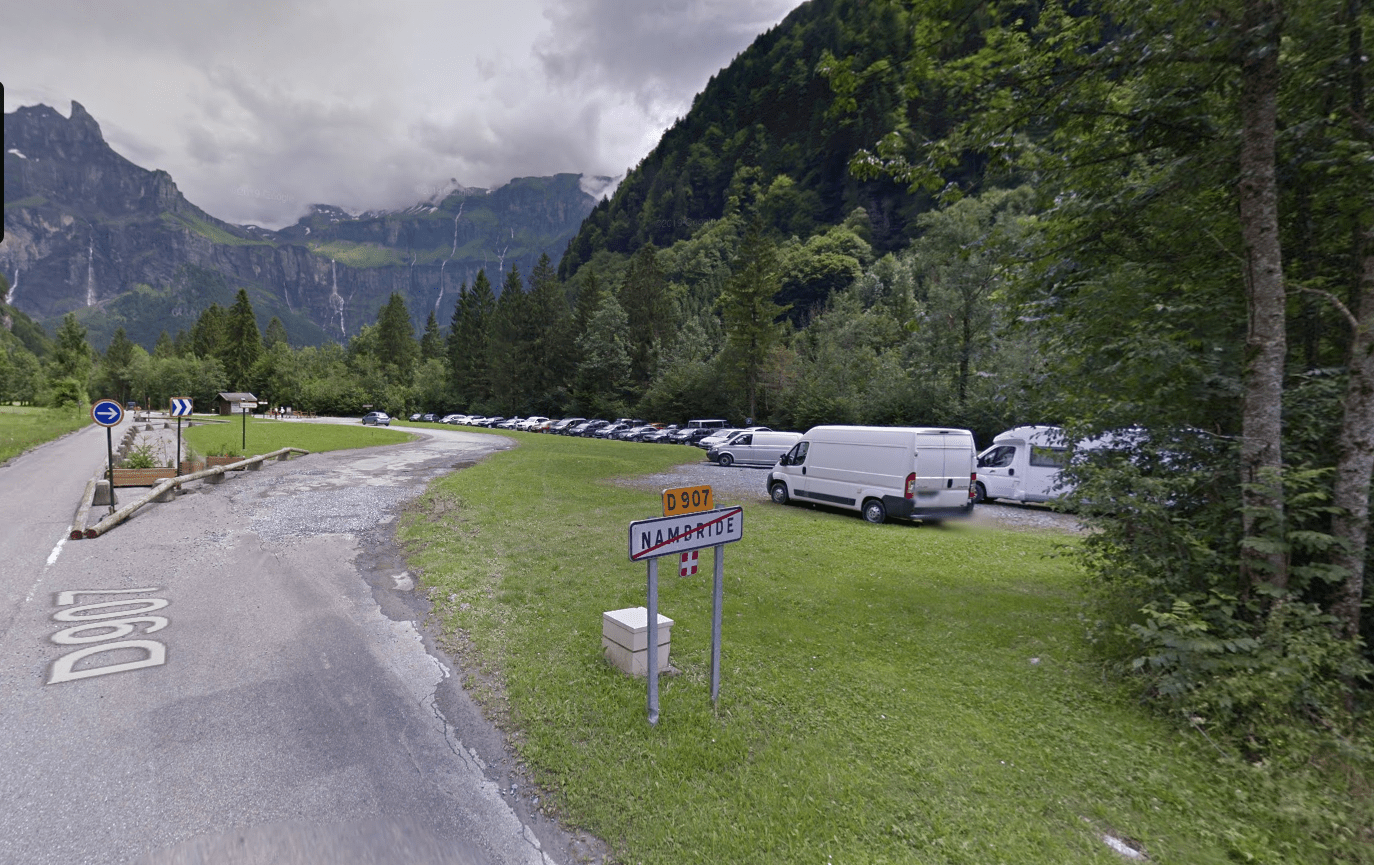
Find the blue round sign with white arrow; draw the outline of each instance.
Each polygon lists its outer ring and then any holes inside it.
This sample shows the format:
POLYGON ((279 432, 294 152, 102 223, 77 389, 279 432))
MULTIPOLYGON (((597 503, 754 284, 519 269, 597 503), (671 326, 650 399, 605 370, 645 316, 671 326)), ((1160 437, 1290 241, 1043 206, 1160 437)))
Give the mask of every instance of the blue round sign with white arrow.
POLYGON ((92 407, 91 416, 96 423, 107 428, 115 426, 121 422, 124 414, 123 408, 115 400, 103 399, 96 402, 92 407))

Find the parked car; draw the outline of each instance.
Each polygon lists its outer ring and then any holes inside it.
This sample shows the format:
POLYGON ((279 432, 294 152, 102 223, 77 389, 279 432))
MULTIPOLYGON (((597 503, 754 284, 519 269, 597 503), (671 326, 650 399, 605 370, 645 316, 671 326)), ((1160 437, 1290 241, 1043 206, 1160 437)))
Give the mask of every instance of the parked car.
POLYGON ((422 417, 423 422, 433 423, 437 422, 438 418, 434 413, 425 413, 422 417))
POLYGON ((457 414, 448 414, 443 417, 440 422, 446 424, 457 424, 458 420, 461 416, 457 414))
POLYGON ((729 422, 724 419, 695 419, 687 421, 686 429, 708 429, 712 430, 730 428, 729 422))
POLYGON ((642 435, 638 440, 642 442, 651 443, 672 443, 671 436, 679 431, 679 428, 674 424, 642 435))
POLYGON ((493 428, 507 419, 503 416, 491 416, 482 419, 478 425, 488 428, 493 428))
POLYGON ((596 430, 607 425, 611 422, 603 419, 591 419, 575 427, 570 434, 585 437, 591 437, 596 430))
POLYGON ((581 423, 585 422, 586 418, 575 418, 571 417, 562 419, 553 423, 550 427, 548 431, 556 434, 568 434, 572 428, 581 423))
POLYGON ((592 436, 599 438, 604 438, 608 439, 612 437, 617 433, 630 428, 630 424, 623 422, 614 422, 601 427, 593 431, 592 436))
POLYGON ((725 443, 731 438, 746 431, 738 428, 730 428, 728 429, 718 429, 695 442, 696 446, 708 450, 721 444, 725 443))
POLYGON ((377 425, 390 426, 391 418, 384 412, 371 412, 363 416, 362 421, 363 425, 377 425))
POLYGON ((858 511, 871 523, 883 523, 889 516, 929 521, 972 513, 975 476, 975 451, 972 433, 963 429, 900 427, 820 426, 809 429, 769 474, 766 486, 773 501, 783 505, 794 499, 858 511))
POLYGON ((765 431, 757 432, 746 431, 727 442, 707 451, 708 459, 717 462, 725 468, 737 463, 743 465, 775 465, 803 436, 799 433, 765 431))
POLYGON ((675 431, 668 440, 673 443, 682 444, 693 445, 715 432, 712 428, 697 427, 699 428, 686 428, 675 431))
POLYGON ((516 425, 517 429, 525 431, 537 431, 541 426, 549 423, 551 419, 541 416, 531 416, 520 421, 516 425))
POLYGON ((422 413, 418 412, 409 415, 409 421, 414 422, 420 421, 422 417, 422 413))
POLYGON ((615 436, 618 440, 627 441, 641 441, 646 434, 658 432, 658 428, 652 425, 647 425, 633 426, 619 432, 615 436))

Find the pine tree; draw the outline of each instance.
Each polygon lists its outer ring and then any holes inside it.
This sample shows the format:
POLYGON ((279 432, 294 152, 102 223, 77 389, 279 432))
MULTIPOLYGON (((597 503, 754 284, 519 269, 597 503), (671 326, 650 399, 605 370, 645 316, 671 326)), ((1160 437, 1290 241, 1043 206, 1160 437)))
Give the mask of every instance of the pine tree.
POLYGON ((470 289, 460 288, 460 296, 449 338, 449 356, 455 391, 461 403, 471 410, 478 410, 490 401, 492 392, 488 364, 488 347, 495 304, 495 298, 484 270, 479 270, 470 289))
POLYGON ((572 366, 573 353, 570 312, 566 297, 549 258, 546 253, 540 259, 531 276, 528 304, 532 335, 529 352, 531 364, 531 393, 539 411, 551 414, 562 410, 572 366))
POLYGON ((530 317, 526 295, 518 267, 513 267, 504 279, 500 296, 496 300, 487 353, 493 397, 503 413, 524 412, 528 406, 530 394, 530 317))
POLYGON ((54 378, 73 378, 85 387, 91 371, 92 351, 86 340, 87 332, 85 327, 78 323, 73 313, 67 313, 64 317, 58 331, 56 344, 51 361, 54 378))
POLYGON ((128 338, 122 325, 116 331, 101 361, 100 386, 104 387, 113 398, 122 403, 129 399, 132 382, 132 372, 131 367, 134 355, 134 345, 128 338))
POLYGON ((409 384, 414 374, 414 369, 421 350, 414 337, 414 328, 403 297, 398 293, 393 292, 388 301, 379 312, 377 321, 376 344, 377 360, 393 368, 394 374, 401 383, 409 384))
POLYGON ((772 300, 780 286, 776 250, 763 235, 760 223, 756 219, 747 231, 732 267, 733 273, 718 301, 727 334, 727 356, 741 378, 746 392, 749 417, 757 417, 757 390, 764 366, 773 348, 781 338, 783 327, 776 319, 788 310, 772 300))
POLYGON ((289 345, 289 340, 287 332, 284 325, 278 317, 274 315, 269 322, 264 335, 263 344, 265 349, 271 349, 278 345, 289 345))
POLYGON ((430 310, 420 343, 420 355, 422 360, 427 361, 433 359, 442 359, 444 355, 444 341, 437 320, 436 311, 430 310))
POLYGON ((153 351, 153 357, 160 360, 177 355, 175 345, 165 329, 160 334, 153 351))
POLYGON ((227 314, 224 324, 224 337, 218 355, 222 362, 231 388, 240 391, 248 387, 249 375, 253 365, 262 354, 262 339, 246 289, 239 289, 235 302, 227 314))
POLYGON ((632 259, 619 295, 620 303, 628 318, 631 366, 631 379, 640 386, 647 386, 655 370, 658 353, 666 336, 672 328, 670 305, 668 299, 666 281, 657 261, 656 251, 652 244, 644 244, 632 259))
POLYGON ((219 357, 226 337, 226 313, 217 303, 211 303, 198 318, 190 333, 190 350, 199 358, 219 357))

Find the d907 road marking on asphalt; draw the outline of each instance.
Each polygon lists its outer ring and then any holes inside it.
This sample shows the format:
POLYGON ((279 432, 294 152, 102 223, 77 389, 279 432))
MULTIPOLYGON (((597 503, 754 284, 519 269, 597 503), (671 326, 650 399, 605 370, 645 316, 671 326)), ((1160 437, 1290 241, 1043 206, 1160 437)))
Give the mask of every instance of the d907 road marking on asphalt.
POLYGON ((159 586, 134 589, 69 590, 57 593, 56 605, 67 608, 52 613, 55 622, 76 623, 52 634, 49 639, 55 644, 84 646, 52 661, 47 685, 163 665, 166 661, 166 646, 157 640, 143 639, 128 640, 122 639, 134 633, 138 625, 144 625, 140 637, 162 630, 169 623, 165 617, 145 614, 167 607, 170 601, 162 598, 122 598, 104 601, 96 601, 74 606, 77 594, 99 596, 141 594, 159 591, 159 586), (88 657, 123 649, 140 650, 147 653, 145 658, 76 670, 74 664, 88 657))

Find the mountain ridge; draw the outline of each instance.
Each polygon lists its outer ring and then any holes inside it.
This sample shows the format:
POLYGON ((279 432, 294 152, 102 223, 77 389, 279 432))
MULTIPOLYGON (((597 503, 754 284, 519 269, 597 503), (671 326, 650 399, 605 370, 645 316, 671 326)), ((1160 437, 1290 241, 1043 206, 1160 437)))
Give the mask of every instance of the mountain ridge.
POLYGON ((6 302, 50 326, 66 312, 75 312, 100 346, 122 325, 132 340, 151 347, 161 330, 189 329, 202 304, 229 302, 240 287, 248 290, 263 325, 274 314, 283 320, 292 341, 301 345, 344 340, 370 322, 392 292, 403 294, 419 328, 431 309, 446 322, 462 283, 471 283, 478 269, 517 266, 527 274, 543 253, 556 259, 596 201, 582 189, 583 174, 515 178, 492 190, 463 186, 453 180, 410 208, 351 214, 336 205, 316 204, 294 224, 277 230, 222 221, 186 200, 167 171, 144 169, 109 148, 96 120, 75 100, 69 118, 47 105, 24 106, 5 116, 5 239, 0 245, 0 265, 13 287, 6 302))

